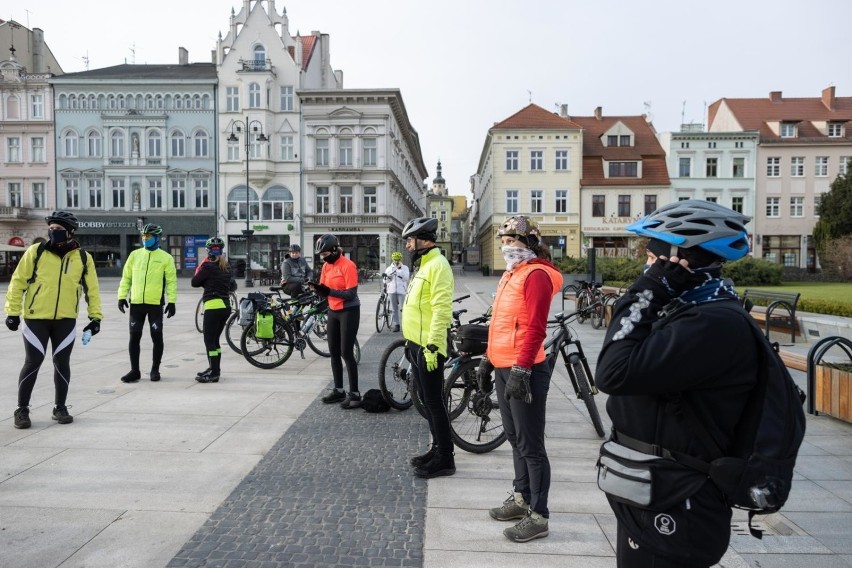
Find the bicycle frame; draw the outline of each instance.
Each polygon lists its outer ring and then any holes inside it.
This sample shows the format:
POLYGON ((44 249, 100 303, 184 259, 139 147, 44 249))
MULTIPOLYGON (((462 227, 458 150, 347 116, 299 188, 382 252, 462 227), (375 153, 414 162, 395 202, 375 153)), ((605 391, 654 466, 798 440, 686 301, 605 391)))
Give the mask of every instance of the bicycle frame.
MULTIPOLYGON (((583 310, 580 310, 571 314, 558 314, 554 322, 559 326, 543 346, 547 354, 547 360, 550 366, 551 374, 555 369, 559 355, 569 371, 569 376, 574 389, 579 397, 580 389, 575 376, 571 369, 576 362, 581 362, 585 370, 593 394, 597 394, 598 390, 596 386, 580 341, 579 337, 572 333, 569 322, 583 310)), ((595 307, 594 304, 585 309, 589 310, 595 307)))

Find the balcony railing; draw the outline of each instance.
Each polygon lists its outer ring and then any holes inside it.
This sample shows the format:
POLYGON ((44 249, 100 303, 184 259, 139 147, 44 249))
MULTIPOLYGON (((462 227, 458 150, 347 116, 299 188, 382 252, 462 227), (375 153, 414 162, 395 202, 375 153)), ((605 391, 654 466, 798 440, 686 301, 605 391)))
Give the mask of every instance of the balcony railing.
POLYGON ((15 219, 25 220, 30 218, 34 210, 30 208, 16 207, 0 207, 0 219, 3 220, 17 220, 15 219))
POLYGON ((272 71, 271 59, 259 60, 244 60, 242 59, 238 61, 240 68, 237 72, 263 72, 272 71))
POLYGON ((306 224, 327 225, 344 225, 348 226, 359 225, 380 225, 391 223, 393 220, 391 216, 386 215, 366 214, 327 214, 305 215, 302 216, 306 224))

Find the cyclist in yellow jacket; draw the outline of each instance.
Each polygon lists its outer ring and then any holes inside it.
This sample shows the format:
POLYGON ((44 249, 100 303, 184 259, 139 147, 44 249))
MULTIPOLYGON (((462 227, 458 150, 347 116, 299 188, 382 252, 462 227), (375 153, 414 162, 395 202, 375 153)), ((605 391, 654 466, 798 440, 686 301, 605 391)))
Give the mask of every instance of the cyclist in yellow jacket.
POLYGON ((163 321, 163 303, 168 319, 175 315, 176 307, 177 285, 175 264, 172 256, 160 248, 160 239, 163 231, 160 226, 148 223, 142 228, 141 233, 143 248, 135 250, 129 255, 124 267, 118 291, 118 308, 123 314, 129 306, 129 328, 130 332, 129 347, 131 370, 120 378, 122 382, 130 383, 139 381, 141 377, 139 366, 141 339, 146 316, 148 320, 153 346, 152 366, 150 373, 150 381, 160 381, 159 369, 164 349, 162 325, 163 321), (127 301, 128 291, 130 295, 130 302, 127 301))
POLYGON ((30 428, 29 404, 39 370, 47 352, 47 341, 51 341, 53 353, 55 404, 51 417, 61 424, 73 423, 73 418, 68 412, 66 404, 70 380, 70 358, 76 333, 76 322, 81 294, 85 295, 90 323, 83 329, 95 336, 100 330, 100 322, 103 318, 97 276, 92 256, 81 254, 78 244, 72 237, 79 225, 75 214, 65 211, 56 211, 45 218, 48 225, 49 242, 30 246, 24 253, 11 279, 5 300, 6 326, 14 332, 19 328, 23 316, 22 332, 26 359, 18 379, 18 407, 14 413, 14 427, 20 429, 30 428))
POLYGON ((447 356, 447 334, 452 318, 452 297, 454 290, 454 278, 449 263, 435 244, 438 221, 428 216, 412 220, 404 227, 402 235, 406 240, 406 249, 412 253, 414 266, 418 269, 411 278, 402 311, 402 331, 406 342, 406 356, 412 363, 416 375, 418 391, 423 398, 432 439, 432 447, 424 454, 410 459, 416 475, 422 479, 455 474, 453 446, 449 418, 442 394, 444 366, 447 356))

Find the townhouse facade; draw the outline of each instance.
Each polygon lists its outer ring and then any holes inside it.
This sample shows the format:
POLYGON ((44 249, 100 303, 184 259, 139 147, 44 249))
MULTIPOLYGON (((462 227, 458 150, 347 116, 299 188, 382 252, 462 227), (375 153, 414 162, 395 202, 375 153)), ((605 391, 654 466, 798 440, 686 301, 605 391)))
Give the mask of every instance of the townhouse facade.
POLYGON ((517 214, 532 216, 539 224, 544 241, 555 261, 566 256, 579 256, 581 248, 580 221, 580 181, 583 169, 583 127, 567 117, 552 113, 535 104, 531 104, 490 128, 486 136, 476 172, 471 179, 473 202, 471 210, 471 228, 475 227, 478 250, 471 249, 475 257, 477 251, 484 273, 506 270, 496 232, 507 217, 517 214))
MULTIPOLYGON (((53 75, 62 75, 62 70, 45 42, 43 32, 40 28, 28 29, 15 21, 0 21, 0 45, 10 47, 0 60, 0 192, 0 244, 21 247, 44 241, 46 236, 45 216, 55 207, 53 94, 48 81, 53 75)), ((0 277, 9 277, 22 252, 13 249, 0 254, 0 277)))
POLYGON ((830 185, 837 175, 846 173, 852 161, 852 97, 836 97, 835 87, 827 87, 819 97, 801 98, 784 98, 781 91, 772 91, 767 98, 721 99, 711 104, 708 110, 709 133, 756 131, 759 137, 756 158, 756 217, 753 255, 788 267, 813 271, 819 267, 812 236, 821 196, 830 189, 830 185))
POLYGON ((751 217, 753 221, 749 226, 750 232, 755 234, 757 228, 755 219, 756 199, 755 189, 757 148, 759 136, 757 131, 729 132, 703 132, 703 125, 684 125, 680 132, 661 133, 659 137, 661 144, 667 155, 667 166, 672 189, 666 202, 696 199, 715 202, 751 217))
POLYGON ((216 108, 217 82, 215 66, 211 63, 189 63, 187 50, 180 48, 176 65, 122 65, 70 74, 50 79, 56 101, 56 206, 76 213, 80 223, 77 239, 93 257, 100 273, 117 274, 128 254, 140 246, 139 229, 147 223, 160 224, 164 230, 162 247, 173 255, 179 274, 190 275, 194 272, 208 237, 216 234, 216 216, 218 195, 217 154, 218 149, 216 108))
POLYGON ((634 256, 641 239, 625 229, 629 224, 670 201, 670 181, 666 164, 666 154, 659 142, 652 124, 647 121, 645 116, 604 116, 601 107, 597 107, 593 116, 580 117, 570 116, 570 120, 583 129, 582 142, 582 178, 580 182, 580 214, 582 230, 582 247, 579 254, 586 256, 588 249, 594 247, 598 255, 611 256, 634 256))
POLYGON ((465 248, 469 238, 467 233, 468 225, 467 221, 469 213, 469 209, 467 205, 467 200, 465 196, 451 195, 452 203, 451 230, 450 228, 451 238, 452 258, 453 262, 464 262, 464 256, 465 248))
POLYGON ((456 252, 453 248, 452 238, 452 217, 454 201, 452 197, 448 195, 448 189, 444 177, 443 179, 441 161, 437 162, 437 173, 426 196, 427 204, 427 215, 438 220, 438 228, 436 232, 437 239, 436 244, 443 252, 448 260, 454 261, 456 252))

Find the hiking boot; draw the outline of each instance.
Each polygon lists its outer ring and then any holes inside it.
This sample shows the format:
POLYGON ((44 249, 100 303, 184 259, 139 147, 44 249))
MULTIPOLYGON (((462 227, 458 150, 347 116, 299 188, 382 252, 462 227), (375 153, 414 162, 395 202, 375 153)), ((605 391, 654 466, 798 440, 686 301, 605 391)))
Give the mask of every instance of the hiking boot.
POLYGON ((436 477, 453 475, 456 471, 454 463, 454 452, 442 453, 439 449, 430 460, 422 466, 415 468, 414 473, 417 477, 428 479, 436 477))
POLYGON ((494 519, 500 521, 506 521, 525 518, 529 511, 529 505, 524 499, 521 493, 514 492, 506 499, 501 507, 493 508, 489 510, 489 515, 494 519))
POLYGON ((346 399, 340 403, 341 408, 346 409, 353 409, 360 408, 362 404, 360 393, 353 391, 346 394, 346 399))
POLYGON ((410 461, 411 466, 416 467, 421 467, 430 461, 437 452, 437 446, 433 444, 427 452, 425 453, 411 458, 410 461))
POLYGON ((519 523, 512 527, 506 529, 502 532, 508 539, 514 542, 523 543, 539 538, 543 538, 548 536, 548 519, 530 510, 529 512, 519 523))
POLYGON ((328 404, 334 403, 341 402, 346 398, 346 393, 342 390, 332 389, 332 391, 321 399, 323 403, 328 404))
POLYGON ((153 370, 153 368, 150 372, 150 379, 152 382, 156 382, 160 381, 161 377, 159 370, 153 370))
POLYGON ((17 429, 27 429, 31 427, 31 421, 29 417, 29 407, 20 407, 14 411, 14 427, 17 429))
POLYGON ((125 375, 121 377, 121 381, 125 383, 129 383, 138 382, 141 377, 141 373, 137 370, 132 370, 125 375))
POLYGON ((73 417, 69 415, 68 411, 66 406, 57 406, 53 409, 52 416, 53 420, 55 420, 60 424, 67 424, 73 422, 73 417))
POLYGON ((220 377, 218 374, 214 375, 211 370, 210 373, 196 377, 196 381, 200 383, 216 383, 219 381, 220 377))

